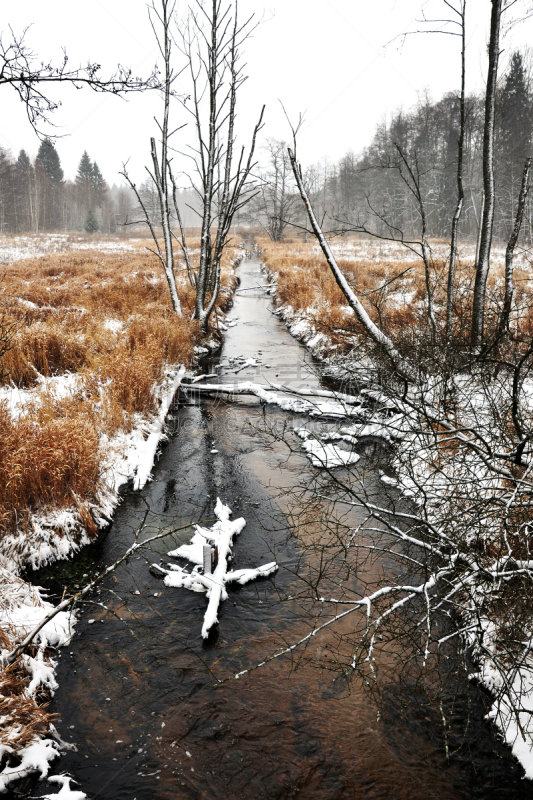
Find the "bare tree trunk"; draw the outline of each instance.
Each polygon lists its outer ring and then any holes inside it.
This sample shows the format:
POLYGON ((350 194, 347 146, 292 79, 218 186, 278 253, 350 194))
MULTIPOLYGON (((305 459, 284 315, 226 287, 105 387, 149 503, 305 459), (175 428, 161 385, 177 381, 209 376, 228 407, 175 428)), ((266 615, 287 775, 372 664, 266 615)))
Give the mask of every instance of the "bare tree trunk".
POLYGON ((478 229, 476 240, 476 244, 475 263, 477 265, 479 261, 479 257, 481 242, 481 238, 482 226, 481 221, 483 217, 484 206, 485 202, 484 193, 482 193, 481 200, 481 205, 480 216, 479 220, 476 212, 473 197, 472 198, 472 202, 475 213, 476 218, 476 222, 478 229))
POLYGON ((169 119, 171 86, 175 78, 171 64, 172 39, 170 32, 170 24, 174 8, 174 0, 161 0, 161 13, 157 12, 154 1, 150 7, 162 26, 162 35, 158 35, 151 18, 152 25, 159 49, 164 59, 165 71, 163 118, 162 124, 158 123, 161 134, 161 158, 158 157, 155 138, 150 139, 151 148, 152 170, 147 170, 157 191, 159 207, 159 219, 163 231, 164 254, 159 242, 152 218, 135 185, 129 176, 125 164, 122 174, 135 194, 144 215, 144 223, 149 227, 156 249, 151 251, 157 256, 165 272, 170 293, 173 310, 179 316, 183 314, 176 284, 174 266, 173 236, 171 224, 171 209, 169 197, 169 181, 170 165, 168 156, 169 132, 169 119))
POLYGON ((499 329, 501 333, 508 327, 513 293, 513 273, 514 267, 513 263, 514 251, 520 233, 526 201, 530 189, 529 176, 532 158, 528 157, 525 163, 522 178, 514 227, 507 245, 505 260, 505 294, 499 329))
POLYGON ((489 47, 489 61, 486 88, 483 151, 483 175, 484 203, 481 229, 479 254, 477 263, 472 315, 471 344, 473 349, 477 350, 481 347, 484 331, 484 313, 486 288, 490 263, 490 255, 492 240, 495 202, 494 163, 494 124, 498 66, 502 0, 491 0, 492 8, 489 47))
POLYGON ((407 364, 395 347, 393 343, 371 319, 361 303, 347 282, 340 269, 316 218, 304 185, 300 167, 293 152, 290 148, 288 151, 293 171, 299 192, 307 212, 313 232, 319 243, 337 284, 360 322, 371 339, 383 349, 391 359, 399 375, 405 379, 412 382, 416 381, 417 377, 411 366, 407 364))
POLYGON ((450 343, 452 328, 453 291, 456 266, 458 226, 464 202, 463 169, 465 125, 465 65, 466 35, 465 22, 466 0, 462 0, 459 13, 461 29, 461 81, 460 104, 460 124, 458 144, 457 179, 457 203, 452 221, 451 232, 450 257, 448 275, 446 313, 446 345, 450 343))
POLYGON ((395 142, 396 148, 412 182, 412 186, 403 173, 400 164, 399 171, 401 176, 409 190, 415 198, 418 206, 421 222, 421 234, 420 245, 425 271, 425 276, 427 303, 427 318, 431 328, 433 342, 436 342, 436 324, 433 306, 433 295, 431 283, 431 270, 432 262, 431 251, 427 241, 427 220, 425 208, 420 185, 420 177, 417 159, 415 153, 415 169, 414 171, 401 147, 395 142))
POLYGON ((243 146, 234 169, 235 124, 237 91, 246 78, 239 64, 239 45, 250 33, 250 19, 241 26, 238 21, 236 2, 232 18, 232 3, 223 8, 220 0, 210 0, 210 12, 206 11, 199 0, 199 12, 191 13, 189 25, 183 37, 183 50, 188 59, 192 85, 192 104, 183 106, 193 116, 197 139, 194 162, 200 185, 196 188, 202 203, 202 219, 199 270, 195 276, 196 293, 194 318, 199 320, 202 332, 207 334, 209 318, 215 306, 220 286, 221 259, 229 236, 233 217, 253 196, 245 185, 252 169, 257 134, 262 124, 264 109, 254 130, 247 160, 243 146), (208 105, 207 126, 203 123, 202 100, 208 105))
MULTIPOLYGON (((198 276, 194 316, 200 321, 202 332, 206 334, 209 316, 204 308, 212 257, 211 242, 211 231, 214 173, 217 165, 216 161, 217 107, 217 71, 219 52, 217 39, 218 35, 218 17, 219 5, 216 0, 212 0, 211 32, 211 42, 208 48, 207 75, 209 95, 209 119, 207 151, 203 179, 204 184, 202 225, 201 229, 200 260, 198 276)), ((200 129, 199 108, 199 100, 195 99, 197 122, 200 129)), ((204 147, 200 138, 200 148, 204 147)))

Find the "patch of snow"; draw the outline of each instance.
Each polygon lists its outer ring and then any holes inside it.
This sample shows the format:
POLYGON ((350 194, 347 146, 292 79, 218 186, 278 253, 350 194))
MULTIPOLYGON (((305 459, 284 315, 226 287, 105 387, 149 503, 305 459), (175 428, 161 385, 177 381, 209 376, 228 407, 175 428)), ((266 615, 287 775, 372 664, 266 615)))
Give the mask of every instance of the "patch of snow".
POLYGON ((87 795, 81 791, 72 790, 70 787, 70 783, 74 779, 66 775, 54 775, 47 778, 48 782, 58 784, 62 787, 58 793, 51 794, 47 794, 44 796, 44 800, 87 800, 87 795))
POLYGON ((234 371, 236 374, 245 369, 255 367, 260 367, 260 362, 255 358, 250 358, 243 361, 239 367, 239 368, 234 371))
POLYGON ((114 333, 118 333, 122 331, 124 327, 124 325, 122 321, 115 319, 110 318, 105 320, 104 327, 108 330, 114 333))
POLYGON ((12 386, 4 386, 0 387, 0 402, 5 402, 12 417, 16 419, 20 414, 28 402, 40 402, 43 392, 49 394, 54 399, 59 400, 64 398, 73 394, 80 385, 82 379, 80 375, 72 373, 65 373, 60 375, 50 377, 38 376, 38 385, 30 389, 22 389, 12 386))
MULTIPOLYGON (((0 610, 0 624, 3 630, 8 633, 12 649, 21 642, 44 618, 54 607, 51 603, 47 602, 38 587, 32 586, 16 576, 4 567, 0 567, 0 583, 2 587, 2 606, 0 610)), ((32 679, 26 689, 27 697, 34 697, 40 688, 47 689, 53 695, 58 686, 55 677, 57 661, 45 658, 45 650, 50 647, 58 648, 67 645, 71 639, 75 622, 75 616, 66 612, 60 612, 44 625, 34 640, 38 651, 32 656, 25 654, 21 656, 20 662, 32 679)), ((42 778, 47 775, 50 762, 60 754, 60 747, 57 742, 46 737, 42 739, 35 737, 32 742, 18 753, 21 760, 20 766, 12 767, 6 766, 0 773, 0 792, 6 792, 11 783, 34 772, 39 772, 42 778)), ((4 744, 3 751, 11 752, 11 748, 4 744)), ((0 655, 5 656, 9 650, 3 650, 0 655)))
POLYGON ((302 448, 305 450, 313 466, 328 469, 357 463, 361 457, 357 453, 343 449, 333 444, 325 442, 313 437, 307 429, 301 428, 296 432, 303 440, 302 448))
MULTIPOLYGON (((36 737, 33 741, 18 753, 21 760, 19 766, 9 767, 5 767, 0 774, 0 793, 6 792, 11 784, 33 773, 38 772, 41 778, 45 778, 48 774, 50 762, 59 756, 60 752, 58 743, 50 739, 40 739, 36 737)), ((4 746, 4 751, 10 751, 10 748, 4 746)))

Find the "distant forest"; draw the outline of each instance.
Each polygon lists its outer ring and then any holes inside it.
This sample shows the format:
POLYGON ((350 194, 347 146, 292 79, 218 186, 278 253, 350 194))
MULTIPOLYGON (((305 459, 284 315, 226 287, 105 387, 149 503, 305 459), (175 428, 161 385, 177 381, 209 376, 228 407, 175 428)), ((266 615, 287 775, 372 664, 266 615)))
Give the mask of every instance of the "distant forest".
MULTIPOLYGON (((450 222, 457 202, 457 158, 460 127, 460 93, 453 92, 436 101, 425 95, 411 111, 397 110, 389 124, 380 123, 369 146, 361 154, 347 153, 337 164, 326 161, 306 169, 306 184, 315 204, 328 221, 328 229, 364 230, 397 239, 420 236, 422 209, 429 237, 450 238, 450 222)), ((0 147, 0 232, 57 231, 114 232, 142 225, 143 213, 130 187, 108 186, 97 164, 84 151, 74 181, 66 180, 54 142, 44 139, 33 163, 23 149, 16 160, 0 147)), ((512 231, 525 160, 533 154, 533 85, 531 53, 514 52, 506 72, 501 79, 497 98, 495 144, 495 171, 496 193, 495 236, 504 242, 512 231)), ((236 218, 236 223, 259 224, 277 241, 291 231, 291 224, 304 225, 304 212, 292 177, 285 142, 269 139, 263 149, 262 167, 257 172, 256 197, 236 218)), ((476 239, 483 206, 482 159, 484 104, 483 95, 466 97, 463 166, 465 201, 460 222, 461 236, 476 239)), ((185 226, 197 225, 195 191, 190 189, 179 192, 180 212, 185 226)), ((139 188, 142 201, 156 225, 158 200, 154 185, 148 180, 139 188)), ((533 200, 529 193, 521 236, 529 244, 533 244, 533 200)))
MULTIPOLYGON (((329 211, 336 217, 353 219, 354 210, 361 222, 385 232, 391 227, 416 236, 420 227, 419 203, 415 195, 418 182, 427 217, 428 230, 432 236, 449 238, 451 221, 457 201, 457 157, 460 113, 458 93, 449 93, 436 103, 427 98, 421 99, 413 111, 396 113, 389 126, 383 124, 378 127, 371 144, 360 157, 348 154, 338 165, 329 179, 329 211)), ((496 195, 495 236, 506 241, 512 231, 526 157, 532 156, 533 128, 533 99, 531 69, 526 69, 526 60, 520 52, 514 52, 497 94, 495 133, 495 175, 496 195)), ((462 234, 473 238, 477 234, 483 201, 482 180, 482 160, 484 101, 482 96, 466 97, 464 169, 465 202, 460 225, 462 234)), ((532 203, 529 195, 524 230, 528 243, 532 241, 532 203)))
MULTIPOLYGON (((56 147, 51 140, 46 139, 41 142, 36 158, 33 163, 25 151, 21 150, 16 161, 8 151, 0 148, 0 232, 18 233, 31 232, 76 231, 112 233, 138 227, 135 223, 143 218, 134 194, 129 187, 108 186, 96 162, 92 161, 88 153, 84 152, 80 160, 75 180, 65 180, 64 173, 56 147)), ((150 215, 156 217, 157 197, 154 188, 148 180, 140 188, 140 195, 150 215)), ((188 206, 191 192, 185 191, 180 193, 180 209, 185 225, 195 225, 195 215, 188 206)))
MULTIPOLYGON (((460 94, 454 91, 435 101, 427 96, 421 97, 414 109, 396 111, 389 123, 379 123, 370 145, 361 153, 348 152, 337 164, 326 161, 307 169, 304 177, 315 207, 324 215, 326 230, 366 230, 396 239, 419 237, 421 232, 421 208, 425 214, 428 236, 449 239, 451 222, 457 202, 458 143, 460 128, 460 94)), ((501 79, 497 94, 495 144, 495 176, 496 190, 495 237, 506 241, 513 227, 525 160, 532 155, 533 133, 533 97, 531 54, 518 52, 512 53, 507 70, 501 79)), ((290 231, 290 223, 304 224, 305 218, 293 181, 284 143, 269 139, 266 148, 266 163, 262 176, 262 188, 248 211, 250 221, 255 216, 275 241, 290 231)), ((460 235, 475 240, 478 232, 483 203, 482 163, 484 95, 466 97, 465 114, 463 179, 465 198, 460 224, 460 235)), ((529 193, 522 234, 530 245, 533 239, 533 199, 529 193)), ((357 125, 359 108, 353 117, 357 125)))

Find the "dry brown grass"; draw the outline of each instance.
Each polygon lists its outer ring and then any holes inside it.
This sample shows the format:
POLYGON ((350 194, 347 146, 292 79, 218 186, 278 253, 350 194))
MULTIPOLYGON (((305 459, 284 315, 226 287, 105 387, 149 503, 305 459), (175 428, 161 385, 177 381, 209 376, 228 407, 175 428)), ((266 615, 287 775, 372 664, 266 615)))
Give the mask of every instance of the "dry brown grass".
MULTIPOLYGON (((36 736, 42 736, 48 732, 50 724, 57 715, 49 713, 46 709, 49 699, 48 694, 40 692, 38 698, 30 698, 27 693, 28 681, 28 674, 20 660, 0 671, 0 716, 2 720, 2 725, 0 731, 0 750, 7 748, 0 756, 0 769, 7 765, 11 767, 16 766, 20 760, 17 753, 32 742, 36 736)), ((6 631, 0 629, 0 648, 10 650, 14 647, 14 642, 6 631)))
MULTIPOLYGON (((12 753, 3 753, 0 762, 0 768, 4 767, 6 761, 8 766, 16 766, 20 761, 16 754, 32 742, 36 736, 44 736, 49 730, 50 723, 57 715, 48 714, 46 707, 48 698, 44 698, 44 703, 38 705, 34 699, 27 696, 28 677, 26 671, 16 662, 0 672, 0 715, 2 719, 2 727, 0 731, 0 747, 5 746, 11 748, 12 753)), ((2 638, 7 638, 2 633, 2 638)))
MULTIPOLYGON (((178 280, 184 313, 180 319, 172 313, 168 288, 158 260, 141 245, 133 253, 105 253, 90 251, 59 253, 23 261, 5 268, 0 302, 8 320, 18 323, 13 347, 3 358, 10 382, 21 389, 36 387, 45 378, 74 372, 77 377, 74 391, 66 398, 57 399, 52 392, 35 389, 35 399, 26 405, 18 418, 13 419, 5 403, 0 405, 0 534, 24 525, 31 513, 42 508, 63 508, 91 501, 96 493, 102 460, 101 433, 112 436, 119 430, 130 431, 136 415, 156 412, 158 405, 153 390, 168 364, 193 364, 195 343, 200 339, 199 326, 190 319, 195 295, 181 269, 178 280)), ((226 305, 234 280, 231 264, 234 254, 230 251, 225 256, 219 307, 226 305)))
MULTIPOLYGON (((409 253, 398 248, 397 258, 393 259, 380 242, 355 240, 343 243, 353 247, 353 256, 339 255, 337 260, 345 276, 372 318, 395 342, 400 350, 408 354, 419 348, 428 336, 425 275, 422 261, 410 258, 409 253), (384 287, 386 283, 407 270, 405 274, 384 287)), ((278 300, 310 319, 318 331, 326 333, 341 350, 352 347, 353 334, 363 334, 361 327, 351 312, 315 242, 304 243, 296 238, 275 244, 265 237, 258 237, 257 242, 262 249, 265 263, 276 275, 278 300)), ((475 274, 472 259, 466 257, 457 265, 453 340, 457 347, 469 346, 471 307, 475 274)), ((514 323, 516 331, 526 336, 533 334, 533 289, 528 272, 518 265, 515 269, 514 323)), ((497 326, 499 310, 502 304, 504 267, 501 258, 494 261, 488 280, 486 323, 488 332, 497 326)), ((435 311, 438 329, 444 331, 447 271, 447 261, 441 257, 435 257, 432 271, 435 311)), ((442 245, 441 250, 446 251, 446 244, 440 241, 433 243, 442 245)))

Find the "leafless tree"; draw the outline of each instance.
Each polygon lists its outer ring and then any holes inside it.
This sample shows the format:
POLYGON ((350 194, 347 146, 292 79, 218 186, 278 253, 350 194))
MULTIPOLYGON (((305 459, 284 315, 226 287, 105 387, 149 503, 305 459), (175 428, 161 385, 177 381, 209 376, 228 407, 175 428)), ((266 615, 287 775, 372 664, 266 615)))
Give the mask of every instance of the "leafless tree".
MULTIPOLYGON (((151 137, 150 144, 152 167, 147 169, 150 179, 150 185, 154 187, 158 197, 158 207, 157 221, 162 227, 164 244, 162 248, 158 238, 153 211, 146 203, 146 196, 137 187, 131 178, 125 164, 121 173, 135 194, 142 212, 143 220, 149 228, 155 247, 155 252, 164 270, 169 288, 173 310, 178 315, 182 314, 181 304, 176 285, 174 247, 172 225, 172 192, 174 183, 169 152, 169 141, 174 131, 169 129, 170 102, 177 74, 172 66, 172 51, 173 41, 170 28, 175 8, 174 0, 160 0, 160 10, 154 1, 149 8, 150 21, 164 65, 163 100, 163 108, 162 121, 157 123, 160 131, 160 153, 158 153, 155 138, 151 137)), ((177 204, 174 210, 179 215, 177 204)))
POLYGON ((513 292, 514 251, 518 240, 522 223, 527 196, 528 196, 531 186, 529 182, 529 177, 531 165, 531 157, 526 159, 524 167, 516 214, 515 223, 506 248, 505 261, 505 293, 503 307, 500 322, 500 332, 503 332, 508 326, 512 300, 513 292))
POLYGON ((446 342, 449 343, 451 337, 455 271, 456 272, 458 228, 465 197, 463 180, 464 160, 464 150, 466 119, 465 89, 466 71, 465 57, 466 53, 466 0, 461 0, 456 7, 447 1, 446 3, 459 20, 452 20, 459 26, 461 42, 461 75, 459 135, 457 145, 457 202, 452 220, 451 231, 450 254, 447 285, 446 316, 446 342))
POLYGON ((295 213, 299 198, 293 179, 291 166, 286 143, 280 140, 268 139, 264 148, 267 156, 267 167, 260 175, 260 191, 252 207, 252 211, 255 217, 259 216, 262 226, 272 241, 278 242, 282 240, 285 230, 295 219, 295 213))
POLYGON ((396 149, 399 155, 399 159, 396 165, 402 180, 411 194, 415 199, 420 219, 420 236, 419 247, 424 266, 426 288, 427 318, 432 330, 433 341, 435 341, 437 333, 433 304, 432 272, 433 262, 430 246, 428 240, 427 218, 425 204, 422 191, 421 182, 422 177, 416 153, 413 154, 413 164, 400 146, 396 143, 396 149))
MULTIPOLYGON (((224 6, 221 0, 197 0, 190 9, 188 21, 182 33, 181 48, 187 59, 191 90, 190 97, 183 99, 183 107, 192 117, 197 143, 190 147, 188 153, 194 167, 190 180, 196 191, 201 209, 201 237, 199 265, 193 276, 196 287, 195 316, 205 334, 219 290, 222 253, 229 239, 233 216, 248 203, 255 193, 248 181, 255 163, 254 158, 257 136, 262 124, 264 108, 254 129, 247 154, 244 146, 235 153, 236 137, 235 127, 237 95, 246 78, 240 50, 242 45, 253 29, 253 16, 241 24, 237 14, 237 3, 224 6)), ((183 251, 188 252, 183 229, 180 234, 183 251)))
POLYGON ((172 31, 175 9, 174 0, 155 0, 150 7, 150 19, 164 65, 163 112, 159 128, 159 153, 155 138, 151 139, 151 168, 146 168, 158 196, 157 224, 162 228, 164 245, 160 246, 156 225, 140 191, 130 177, 125 164, 122 174, 137 196, 144 223, 148 226, 155 244, 155 252, 165 271, 175 313, 182 314, 176 282, 175 242, 181 248, 190 283, 196 290, 194 317, 199 320, 203 334, 207 333, 209 320, 219 292, 221 259, 229 238, 233 217, 255 194, 247 182, 253 167, 257 134, 262 124, 263 111, 253 132, 247 156, 244 147, 235 155, 235 121, 238 90, 246 79, 241 62, 240 48, 253 29, 251 18, 242 24, 238 21, 236 4, 223 7, 221 0, 197 0, 189 9, 189 15, 180 33, 179 50, 185 58, 185 66, 177 72, 173 66, 176 37, 172 31), (192 117, 196 145, 190 145, 186 153, 194 165, 194 175, 187 175, 197 195, 201 221, 201 247, 198 267, 193 263, 179 206, 177 178, 172 167, 173 148, 169 140, 185 123, 174 129, 170 124, 171 100, 178 100, 187 116, 192 117), (173 87, 178 77, 185 70, 189 73, 190 91, 179 95, 173 87))
POLYGON ((338 285, 357 318, 370 338, 388 355, 398 372, 409 380, 416 380, 416 373, 414 367, 406 362, 398 351, 390 338, 373 322, 362 304, 349 285, 338 264, 316 217, 303 182, 302 170, 296 159, 295 152, 289 148, 288 152, 295 180, 307 213, 312 230, 318 241, 331 271, 338 285))
POLYGON ((495 201, 494 158, 494 133, 495 109, 500 42, 502 0, 491 0, 492 9, 488 50, 489 59, 486 85, 483 145, 483 195, 484 199, 480 235, 479 253, 476 265, 476 276, 474 290, 472 317, 471 344, 474 349, 479 349, 483 339, 486 288, 490 264, 490 255, 493 232, 495 201))

